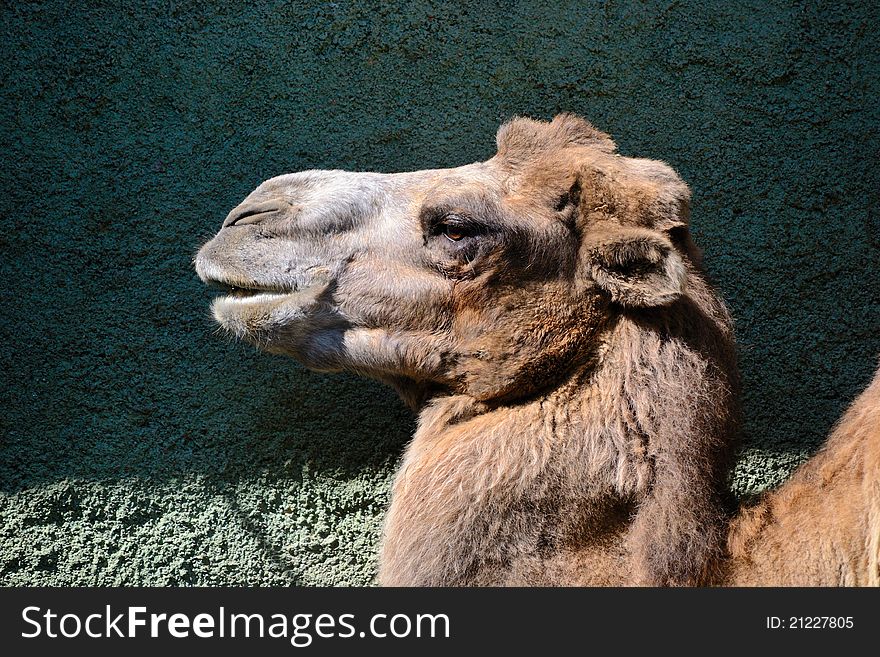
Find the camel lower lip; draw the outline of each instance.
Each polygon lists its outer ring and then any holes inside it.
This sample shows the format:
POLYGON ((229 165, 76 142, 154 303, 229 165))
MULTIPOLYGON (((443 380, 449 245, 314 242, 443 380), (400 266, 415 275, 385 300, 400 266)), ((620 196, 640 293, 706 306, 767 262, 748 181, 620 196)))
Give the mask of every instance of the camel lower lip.
POLYGON ((296 291, 284 291, 250 290, 234 290, 226 294, 219 297, 219 299, 225 302, 244 304, 269 302, 279 300, 285 297, 290 297, 299 293, 296 291))
POLYGON ((313 302, 318 294, 326 288, 327 283, 323 281, 314 281, 309 285, 292 287, 285 290, 271 290, 251 288, 235 288, 227 287, 225 293, 215 298, 212 305, 216 318, 218 310, 225 316, 244 314, 249 315, 261 309, 291 305, 295 306, 313 302))
POLYGON ((327 286, 325 282, 294 291, 263 291, 243 297, 233 295, 221 296, 214 299, 211 308, 214 319, 229 332, 238 338, 253 340, 266 349, 273 333, 306 317, 320 305, 318 299, 327 286))

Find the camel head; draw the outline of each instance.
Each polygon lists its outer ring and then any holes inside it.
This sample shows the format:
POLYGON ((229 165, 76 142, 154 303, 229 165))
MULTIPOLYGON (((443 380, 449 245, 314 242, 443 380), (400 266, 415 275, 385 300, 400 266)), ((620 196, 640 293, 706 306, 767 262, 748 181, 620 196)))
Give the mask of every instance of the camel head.
POLYGON ((536 392, 602 356, 603 336, 618 313, 660 312, 684 294, 695 253, 687 231, 689 189, 665 163, 619 156, 612 139, 575 115, 559 115, 551 123, 519 118, 504 124, 497 133, 497 154, 486 161, 453 168, 388 174, 335 171, 308 171, 279 176, 264 182, 227 216, 219 233, 200 249, 194 264, 202 280, 227 290, 211 306, 215 318, 226 331, 272 352, 291 355, 309 368, 325 371, 351 371, 389 382, 414 406, 435 394, 464 394, 486 403, 510 401, 536 392))

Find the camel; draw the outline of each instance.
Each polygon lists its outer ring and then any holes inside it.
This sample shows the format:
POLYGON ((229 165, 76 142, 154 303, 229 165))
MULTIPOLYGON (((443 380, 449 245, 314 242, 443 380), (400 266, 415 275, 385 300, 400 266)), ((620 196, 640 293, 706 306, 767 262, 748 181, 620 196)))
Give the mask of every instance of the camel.
POLYGON ((200 249, 194 262, 199 278, 226 291, 211 305, 214 318, 227 332, 273 353, 288 355, 315 371, 350 371, 390 384, 418 415, 418 426, 395 477, 379 555, 378 583, 391 586, 564 585, 878 585, 880 575, 880 375, 847 413, 824 448, 777 490, 738 510, 728 490, 738 440, 739 390, 731 316, 707 279, 689 231, 689 188, 669 166, 659 161, 621 156, 611 138, 580 117, 565 113, 548 122, 517 117, 498 129, 496 154, 488 160, 454 168, 389 174, 307 170, 265 181, 227 216, 219 233, 200 249))

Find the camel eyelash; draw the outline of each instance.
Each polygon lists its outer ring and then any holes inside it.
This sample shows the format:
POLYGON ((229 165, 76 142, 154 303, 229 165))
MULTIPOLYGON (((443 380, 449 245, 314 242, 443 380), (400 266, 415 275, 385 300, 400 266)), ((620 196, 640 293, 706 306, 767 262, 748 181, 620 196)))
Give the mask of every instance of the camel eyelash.
POLYGON ((433 237, 442 236, 451 242, 459 242, 467 238, 492 233, 491 227, 481 222, 476 221, 467 215, 459 213, 443 212, 430 217, 428 234, 433 237))

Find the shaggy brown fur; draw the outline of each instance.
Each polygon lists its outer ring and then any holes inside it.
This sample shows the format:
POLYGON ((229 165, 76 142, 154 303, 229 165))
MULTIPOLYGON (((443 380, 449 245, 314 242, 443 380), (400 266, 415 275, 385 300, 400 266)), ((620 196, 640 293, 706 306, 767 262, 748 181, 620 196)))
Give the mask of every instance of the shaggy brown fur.
MULTIPOLYGON (((687 228, 689 189, 668 166, 659 162, 618 156, 612 139, 578 117, 563 114, 549 123, 517 118, 499 129, 497 155, 488 161, 454 169, 395 174, 304 172, 268 180, 228 216, 223 229, 197 255, 196 267, 203 280, 252 289, 255 294, 227 296, 214 303, 215 316, 226 329, 273 352, 290 354, 313 369, 353 371, 391 383, 419 413, 419 424, 394 483, 380 558, 379 581, 386 585, 607 584, 689 585, 736 580, 744 559, 766 557, 753 545, 774 540, 773 499, 752 513, 757 520, 740 520, 730 543, 734 561, 724 559, 728 522, 725 498, 738 420, 737 379, 730 317, 705 278, 687 228)), ((877 528, 873 517, 852 531, 877 528)))

